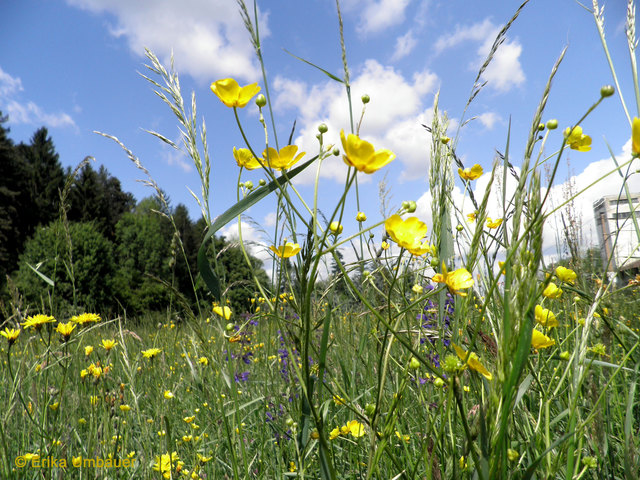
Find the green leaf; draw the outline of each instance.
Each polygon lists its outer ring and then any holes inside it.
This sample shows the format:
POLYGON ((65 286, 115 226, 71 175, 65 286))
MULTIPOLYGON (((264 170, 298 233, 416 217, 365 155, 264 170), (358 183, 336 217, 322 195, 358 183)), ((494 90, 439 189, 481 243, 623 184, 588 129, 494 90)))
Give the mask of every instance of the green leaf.
POLYGON ((198 268, 205 283, 214 297, 217 301, 221 301, 221 293, 220 282, 213 270, 206 255, 206 247, 207 243, 214 235, 218 231, 234 218, 277 189, 281 188, 294 177, 305 169, 319 157, 316 156, 299 166, 285 173, 268 184, 258 189, 231 207, 222 214, 212 223, 207 232, 198 251, 197 262, 198 268))
POLYGON ((297 59, 319 70, 329 77, 330 78, 340 83, 344 83, 344 81, 338 77, 332 74, 326 70, 300 57, 299 57, 285 49, 284 50, 285 52, 297 59))
POLYGON ((27 263, 28 266, 41 278, 49 285, 54 288, 54 281, 47 276, 42 273, 38 270, 41 264, 39 264, 35 267, 34 268, 31 264, 27 263))

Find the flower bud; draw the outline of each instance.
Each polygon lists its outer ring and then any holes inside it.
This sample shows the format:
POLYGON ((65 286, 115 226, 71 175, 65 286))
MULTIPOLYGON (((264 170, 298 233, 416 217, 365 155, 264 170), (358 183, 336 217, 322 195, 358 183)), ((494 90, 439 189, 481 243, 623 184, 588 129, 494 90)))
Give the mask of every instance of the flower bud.
POLYGON ((545 128, 545 124, 541 123, 538 126, 538 130, 541 131, 543 131, 545 128))
POLYGON ((433 383, 435 387, 443 387, 445 383, 444 380, 438 377, 438 378, 435 379, 433 383))
POLYGON ((294 420, 290 417, 288 417, 285 422, 288 427, 290 427, 294 425, 294 420))
POLYGON ((326 133, 328 130, 328 126, 324 123, 322 123, 317 127, 319 132, 322 134, 326 133))
POLYGON ((406 210, 409 208, 409 201, 403 201, 401 205, 402 208, 406 210))
POLYGON ((410 213, 412 213, 416 211, 417 207, 417 205, 415 201, 409 201, 408 204, 407 211, 410 213))
POLYGON ((248 188, 246 189, 251 190, 254 186, 253 182, 251 181, 246 181, 244 184, 245 188, 248 188))
POLYGON ((546 126, 549 130, 553 130, 557 128, 558 127, 558 123, 557 119, 552 119, 548 121, 547 120, 546 126))
POLYGON ((415 370, 417 370, 420 366, 420 362, 417 358, 413 357, 412 357, 409 364, 410 369, 415 370))
POLYGON ((367 217, 365 213, 363 212, 358 212, 356 216, 356 220, 359 222, 363 222, 367 220, 367 217))
POLYGON ((226 331, 230 332, 230 331, 234 330, 234 324, 230 322, 228 323, 227 323, 225 327, 226 331))
POLYGON ((374 414, 376 407, 374 404, 369 403, 365 405, 365 410, 366 414, 370 417, 374 414))
POLYGON ((340 154, 340 149, 338 147, 334 147, 332 152, 334 156, 339 156, 340 154))
POLYGON ((440 140, 441 143, 446 145, 447 144, 450 142, 450 138, 446 136, 442 136, 441 135, 440 140))
POLYGON ((612 96, 615 92, 615 88, 611 85, 606 85, 602 87, 601 86, 600 93, 603 98, 604 98, 612 96))
POLYGON ((464 229, 463 225, 459 224, 456 226, 456 230, 459 232, 460 232, 464 229))
POLYGON ((261 108, 265 106, 266 106, 267 102, 266 97, 262 94, 261 94, 257 96, 255 100, 256 105, 261 108))
POLYGON ((362 94, 361 100, 363 104, 366 104, 370 102, 370 98, 369 95, 365 94, 363 96, 362 94))
POLYGON ((436 268, 440 266, 440 263, 438 258, 437 257, 433 257, 430 262, 430 265, 432 268, 436 268))
POLYGON ((342 233, 343 229, 343 227, 339 222, 335 221, 333 221, 330 225, 329 227, 330 231, 334 233, 334 234, 338 234, 342 233))
POLYGON ((266 180, 264 179, 260 179, 259 181, 259 185, 262 186, 266 185, 266 180))

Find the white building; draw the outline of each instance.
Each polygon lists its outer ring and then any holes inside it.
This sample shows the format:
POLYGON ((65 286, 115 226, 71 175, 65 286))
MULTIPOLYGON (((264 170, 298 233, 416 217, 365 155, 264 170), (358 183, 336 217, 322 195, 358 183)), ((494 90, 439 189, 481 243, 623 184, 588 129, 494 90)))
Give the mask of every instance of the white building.
POLYGON ((640 194, 631 194, 629 200, 624 193, 620 195, 605 196, 593 203, 596 228, 598 234, 601 253, 605 266, 608 262, 608 272, 620 271, 624 278, 636 273, 640 266, 640 243, 632 215, 633 209, 640 227, 640 194))

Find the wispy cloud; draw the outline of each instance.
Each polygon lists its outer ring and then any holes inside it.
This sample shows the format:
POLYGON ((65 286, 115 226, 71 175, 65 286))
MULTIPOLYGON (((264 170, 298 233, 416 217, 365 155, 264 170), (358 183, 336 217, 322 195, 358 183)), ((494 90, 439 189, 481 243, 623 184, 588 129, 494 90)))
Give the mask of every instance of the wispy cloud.
POLYGON ((391 27, 399 25, 405 20, 406 10, 412 0, 347 0, 342 3, 346 11, 352 14, 357 14, 359 21, 357 27, 357 31, 361 34, 365 35, 375 33, 379 33, 391 27))
POLYGON ((396 39, 396 43, 393 55, 392 56, 392 61, 396 61, 400 59, 405 57, 411 53, 417 44, 417 41, 414 35, 413 30, 409 30, 408 32, 401 36, 396 39))

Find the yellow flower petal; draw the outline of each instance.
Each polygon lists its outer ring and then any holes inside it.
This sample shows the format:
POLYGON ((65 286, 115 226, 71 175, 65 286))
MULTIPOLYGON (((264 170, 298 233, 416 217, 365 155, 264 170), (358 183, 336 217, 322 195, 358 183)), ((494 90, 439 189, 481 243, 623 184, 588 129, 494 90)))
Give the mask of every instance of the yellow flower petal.
POLYGON ((275 246, 270 246, 270 250, 272 250, 278 257, 283 258, 288 258, 293 256, 297 254, 302 248, 296 243, 287 242, 283 245, 276 248, 275 246))
POLYGON ((233 151, 233 155, 236 162, 239 167, 243 167, 248 170, 252 170, 263 167, 262 166, 256 157, 254 157, 249 149, 244 148, 236 149, 234 146, 233 151))
POLYGON ((533 328, 532 335, 531 346, 536 349, 546 348, 555 345, 555 340, 548 337, 538 330, 533 328))
POLYGON ((543 326, 548 327, 554 327, 558 326, 558 322, 554 313, 548 309, 543 308, 541 305, 536 305, 534 312, 536 322, 543 326))
POLYGON ((558 266, 555 271, 556 277, 561 281, 570 284, 574 284, 577 277, 576 272, 568 268, 562 266, 558 266))
POLYGON ((353 134, 346 135, 342 129, 340 135, 344 153, 343 158, 344 162, 360 171, 368 174, 373 173, 386 165, 395 159, 395 154, 388 150, 384 149, 376 151, 371 143, 361 139, 357 136, 353 134))
POLYGON ((460 168, 458 170, 460 177, 464 180, 475 180, 480 177, 483 173, 483 169, 478 163, 472 166, 474 167, 464 169, 460 168))
POLYGON ((632 155, 640 155, 640 118, 634 117, 632 124, 632 155))
POLYGON ((483 375, 488 380, 492 380, 492 375, 482 364, 479 360, 478 356, 473 352, 468 353, 465 350, 453 343, 451 343, 455 351, 458 356, 462 361, 466 361, 466 364, 473 370, 483 375))
POLYGON ((299 146, 293 145, 287 145, 278 151, 271 147, 264 151, 263 154, 264 163, 268 164, 275 170, 289 169, 305 155, 305 151, 295 156, 299 146))
POLYGON ((238 85, 237 81, 231 78, 226 78, 212 83, 210 88, 227 107, 236 107, 241 108, 247 105, 250 100, 254 96, 260 91, 260 87, 255 83, 242 87, 238 85))

